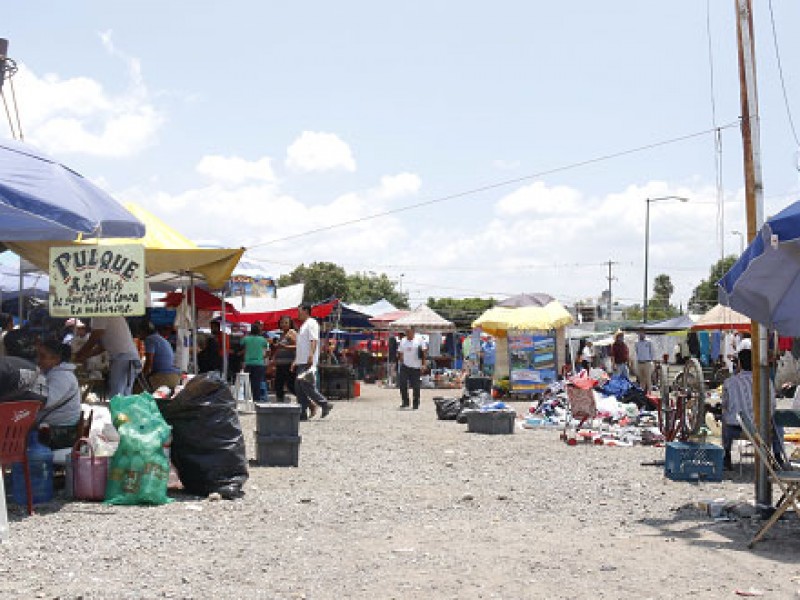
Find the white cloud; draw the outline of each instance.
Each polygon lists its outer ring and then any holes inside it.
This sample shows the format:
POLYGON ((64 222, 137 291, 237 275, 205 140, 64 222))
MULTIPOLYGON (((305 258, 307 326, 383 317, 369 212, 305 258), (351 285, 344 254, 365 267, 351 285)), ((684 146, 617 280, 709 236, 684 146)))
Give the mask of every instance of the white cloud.
POLYGON ((404 172, 396 175, 384 176, 381 178, 379 187, 375 190, 375 194, 380 198, 391 199, 418 193, 421 186, 421 180, 419 176, 412 173, 404 172))
POLYGON ((564 186, 549 187, 542 182, 536 182, 518 189, 499 200, 496 205, 497 214, 509 216, 527 214, 551 215, 555 213, 563 214, 575 211, 582 199, 582 194, 577 190, 564 186))
POLYGON ((343 170, 351 172, 356 171, 356 164, 349 145, 336 135, 331 133, 304 131, 287 149, 286 165, 291 170, 299 172, 315 172, 337 170, 343 170))
POLYGON ((14 81, 20 110, 23 132, 27 141, 51 153, 81 153, 95 156, 128 157, 136 154, 154 143, 158 131, 165 119, 152 103, 149 92, 143 80, 138 59, 126 56, 114 48, 109 32, 101 35, 101 41, 110 54, 125 62, 128 73, 128 88, 120 93, 112 93, 95 80, 85 76, 66 78, 50 73, 39 76, 25 65, 21 65, 14 81))
POLYGON ((256 161, 248 161, 239 157, 227 157, 215 155, 207 155, 202 158, 196 167, 196 171, 207 178, 220 183, 234 185, 239 185, 247 181, 275 182, 276 178, 272 168, 270 158, 264 157, 256 161))

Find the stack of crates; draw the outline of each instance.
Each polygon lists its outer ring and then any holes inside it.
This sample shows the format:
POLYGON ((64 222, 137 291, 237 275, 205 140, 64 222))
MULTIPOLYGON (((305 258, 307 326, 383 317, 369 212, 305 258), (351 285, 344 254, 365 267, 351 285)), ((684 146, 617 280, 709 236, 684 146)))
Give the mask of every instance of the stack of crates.
POLYGON ((262 466, 292 466, 297 467, 299 463, 299 447, 302 439, 299 433, 299 424, 301 412, 301 406, 297 404, 281 403, 256 403, 257 428, 256 433, 256 455, 257 463, 262 466))

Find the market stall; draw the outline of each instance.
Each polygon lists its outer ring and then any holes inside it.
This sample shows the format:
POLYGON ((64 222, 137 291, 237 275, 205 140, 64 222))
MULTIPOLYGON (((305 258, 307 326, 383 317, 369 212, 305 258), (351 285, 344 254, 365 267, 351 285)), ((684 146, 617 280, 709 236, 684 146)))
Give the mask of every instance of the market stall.
POLYGON ((471 325, 497 337, 497 356, 495 368, 495 379, 509 378, 511 392, 534 393, 542 391, 557 378, 557 374, 566 361, 566 327, 573 322, 573 318, 561 304, 551 297, 544 294, 534 294, 535 304, 518 307, 493 307, 482 314, 471 325))

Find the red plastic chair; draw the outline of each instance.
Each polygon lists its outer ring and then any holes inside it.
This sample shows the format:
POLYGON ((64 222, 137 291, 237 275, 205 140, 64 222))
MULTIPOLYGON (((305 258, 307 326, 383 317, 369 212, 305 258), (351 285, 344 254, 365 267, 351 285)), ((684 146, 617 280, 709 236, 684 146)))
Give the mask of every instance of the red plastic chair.
POLYGON ((29 515, 33 515, 32 489, 29 465, 27 454, 27 446, 28 434, 35 422, 41 403, 37 401, 20 401, 0 403, 0 472, 3 465, 8 465, 14 463, 23 463, 27 494, 27 506, 29 515))

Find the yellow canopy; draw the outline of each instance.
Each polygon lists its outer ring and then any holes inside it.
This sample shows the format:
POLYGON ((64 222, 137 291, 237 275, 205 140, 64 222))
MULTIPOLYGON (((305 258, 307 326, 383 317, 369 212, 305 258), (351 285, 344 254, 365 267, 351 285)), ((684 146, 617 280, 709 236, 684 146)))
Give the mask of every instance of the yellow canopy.
POLYGON ((533 306, 514 308, 496 307, 489 309, 475 321, 471 323, 473 327, 479 327, 484 331, 494 336, 504 337, 509 330, 516 331, 546 331, 552 329, 557 329, 573 323, 573 318, 565 308, 557 301, 553 301, 542 307, 533 306))
MULTIPOLYGON (((61 246, 94 244, 105 245, 142 244, 145 248, 146 269, 149 276, 156 276, 176 277, 186 273, 193 273, 204 279, 209 287, 213 289, 222 288, 230 277, 244 252, 244 248, 232 249, 200 248, 193 242, 144 209, 132 203, 125 203, 126 209, 136 216, 146 226, 146 235, 140 239, 111 238, 77 241, 72 243, 51 241, 19 242, 4 242, 6 247, 34 264, 45 272, 49 271, 49 249, 53 246, 61 246)), ((155 277, 162 280, 164 277, 155 277)))

